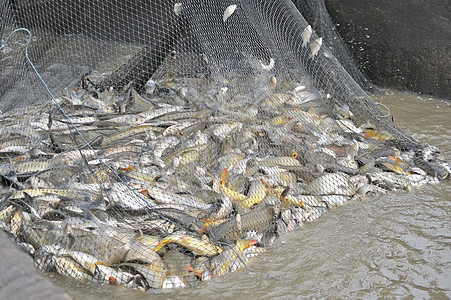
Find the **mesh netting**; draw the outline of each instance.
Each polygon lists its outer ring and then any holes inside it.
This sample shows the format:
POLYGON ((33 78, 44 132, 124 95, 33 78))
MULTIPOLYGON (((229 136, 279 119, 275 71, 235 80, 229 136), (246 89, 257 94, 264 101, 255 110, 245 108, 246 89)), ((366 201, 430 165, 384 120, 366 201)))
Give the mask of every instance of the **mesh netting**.
POLYGON ((308 23, 311 24, 312 28, 317 34, 317 35, 322 37, 324 43, 345 69, 351 76, 365 91, 374 93, 376 92, 380 92, 377 87, 373 85, 352 58, 350 53, 340 36, 335 26, 329 16, 323 1, 299 0, 294 0, 293 2, 300 11, 308 23))
POLYGON ((450 165, 441 160, 436 147, 420 145, 397 127, 389 113, 371 100, 364 90, 373 88, 339 43, 321 1, 252 1, 91 1, 8 1, 1 3, 0 104, 1 113, 0 168, 0 225, 32 256, 42 272, 56 272, 66 276, 144 289, 155 289, 188 286, 240 269, 274 243, 280 232, 291 231, 334 207, 367 195, 414 187, 446 179, 450 165), (301 15, 305 9, 310 25, 301 15))

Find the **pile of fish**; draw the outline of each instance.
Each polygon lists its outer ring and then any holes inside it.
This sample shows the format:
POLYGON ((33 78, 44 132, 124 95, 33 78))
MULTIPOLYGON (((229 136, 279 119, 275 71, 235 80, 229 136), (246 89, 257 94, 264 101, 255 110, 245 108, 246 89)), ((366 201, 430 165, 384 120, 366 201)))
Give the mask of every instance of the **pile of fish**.
POLYGON ((65 113, 53 104, 9 112, 0 116, 0 227, 11 235, 34 259, 37 266, 44 272, 56 272, 66 276, 147 290, 190 286, 239 269, 274 243, 279 233, 289 231, 354 198, 394 190, 404 190, 445 179, 450 171, 449 164, 439 159, 438 149, 429 146, 415 151, 400 151, 390 146, 393 137, 368 124, 355 127, 350 110, 346 106, 330 110, 323 107, 321 96, 298 82, 281 84, 272 76, 266 87, 260 91, 242 93, 227 86, 217 87, 211 80, 200 78, 150 80, 141 94, 129 87, 119 92, 109 88, 101 92, 84 81, 84 88, 65 92, 58 102, 65 113))

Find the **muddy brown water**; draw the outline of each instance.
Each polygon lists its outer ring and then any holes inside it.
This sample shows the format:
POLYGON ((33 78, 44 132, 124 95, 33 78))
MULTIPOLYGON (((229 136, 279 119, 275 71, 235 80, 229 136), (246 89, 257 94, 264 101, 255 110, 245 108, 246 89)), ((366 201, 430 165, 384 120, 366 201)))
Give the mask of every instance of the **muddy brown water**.
MULTIPOLYGON (((213 280, 201 283, 198 287, 172 290, 149 294, 112 286, 81 282, 53 275, 54 283, 64 288, 75 299, 160 299, 213 298, 232 299, 241 297, 267 299, 324 298, 353 298, 373 299, 377 298, 438 299, 451 299, 451 180, 442 183, 428 186, 408 192, 401 191, 355 201, 326 213, 322 217, 280 237, 277 243, 263 255, 253 260, 250 265, 254 271, 244 269, 213 280), (267 275, 280 278, 275 279, 267 275)), ((417 140, 439 147, 445 160, 451 160, 451 102, 418 95, 385 90, 385 95, 372 98, 388 106, 399 125, 417 140)))

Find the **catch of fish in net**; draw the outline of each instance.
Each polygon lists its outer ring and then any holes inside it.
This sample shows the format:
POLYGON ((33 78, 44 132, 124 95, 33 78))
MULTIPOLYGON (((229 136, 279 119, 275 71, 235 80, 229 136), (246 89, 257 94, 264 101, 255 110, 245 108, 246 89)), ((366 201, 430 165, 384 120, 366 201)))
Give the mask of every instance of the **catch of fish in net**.
MULTIPOLYGON (((109 45, 101 30, 92 31, 75 22, 61 26, 52 26, 52 30, 64 28, 84 33, 88 38, 64 32, 62 45, 55 42, 55 53, 77 52, 77 43, 84 52, 80 57, 93 59, 95 67, 109 69, 103 73, 93 67, 75 90, 68 84, 54 103, 37 100, 28 106, 10 102, 10 109, 0 113, 0 228, 10 234, 44 273, 56 273, 73 278, 146 290, 192 286, 247 266, 276 242, 280 233, 292 231, 335 207, 352 200, 396 190, 406 190, 449 178, 450 164, 442 160, 438 148, 418 144, 402 132, 388 115, 382 116, 379 108, 350 76, 290 1, 245 1, 238 4, 185 1, 170 4, 166 1, 148 1, 149 20, 154 20, 155 41, 146 37, 140 50, 133 45, 131 59, 117 68, 108 64, 109 52, 101 47, 130 42, 123 32, 109 45), (155 26, 163 22, 161 16, 167 17, 168 26, 155 26), (96 45, 88 56, 85 46, 96 45)), ((93 6, 63 12, 91 10, 103 11, 109 20, 107 9, 93 6)), ((10 48, 4 53, 22 50, 24 44, 12 42, 10 48)), ((18 93, 1 93, 1 101, 11 101, 18 93)), ((53 62, 53 51, 48 72, 64 64, 53 62)), ((76 54, 75 70, 80 65, 76 54)), ((21 11, 11 4, 11 11, 21 11)), ((47 85, 32 64, 41 81, 47 85)))
MULTIPOLYGON (((14 237, 24 250, 31 254, 39 268, 45 272, 57 272, 65 276, 144 289, 155 289, 189 286, 239 269, 274 243, 279 233, 293 230, 304 223, 315 219, 328 210, 353 199, 394 190, 404 190, 445 179, 449 173, 449 164, 439 159, 437 148, 427 147, 419 151, 402 151, 386 145, 391 135, 377 130, 371 123, 356 128, 343 107, 341 118, 334 118, 318 104, 320 99, 303 86, 282 82, 269 93, 247 95, 225 88, 215 89, 208 79, 166 79, 158 81, 149 80, 144 92, 139 94, 132 87, 120 92, 110 89, 100 92, 94 89, 71 91, 58 100, 67 117, 57 109, 48 105, 36 107, 24 122, 24 111, 18 110, 0 116, 1 132, 0 154, 1 198, 0 227, 14 237), (82 141, 75 127, 88 143, 82 141)), ((276 79, 268 79, 270 89, 276 79)))

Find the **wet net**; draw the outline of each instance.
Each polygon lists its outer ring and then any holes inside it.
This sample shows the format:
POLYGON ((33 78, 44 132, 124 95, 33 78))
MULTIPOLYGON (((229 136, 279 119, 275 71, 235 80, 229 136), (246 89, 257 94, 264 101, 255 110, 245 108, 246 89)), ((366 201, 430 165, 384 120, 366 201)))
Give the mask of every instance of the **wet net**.
POLYGON ((406 189, 446 179, 450 165, 440 160, 438 148, 419 144, 397 126, 387 109, 371 100, 364 90, 375 89, 353 62, 337 35, 321 1, 192 0, 188 1, 84 1, 80 0, 10 1, 0 3, 0 111, 0 225, 33 257, 40 270, 82 279, 146 290, 191 286, 253 264, 252 259, 277 242, 277 234, 292 230, 353 199, 389 191, 406 189))

